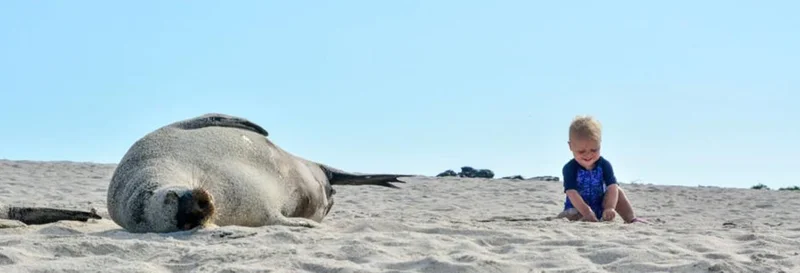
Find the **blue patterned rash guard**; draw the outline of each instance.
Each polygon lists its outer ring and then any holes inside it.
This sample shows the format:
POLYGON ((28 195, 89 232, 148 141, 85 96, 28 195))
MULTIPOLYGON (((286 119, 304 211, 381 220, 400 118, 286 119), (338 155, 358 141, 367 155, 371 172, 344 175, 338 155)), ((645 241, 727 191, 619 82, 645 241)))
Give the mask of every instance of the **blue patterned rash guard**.
MULTIPOLYGON (((576 190, 584 200, 591 208, 596 215, 598 219, 602 219, 603 206, 604 198, 607 187, 613 184, 617 183, 611 164, 601 156, 595 164, 595 168, 591 170, 584 169, 575 159, 570 160, 562 169, 564 180, 564 192, 571 189, 576 190)), ((565 209, 575 208, 568 197, 566 197, 565 205, 565 209)))

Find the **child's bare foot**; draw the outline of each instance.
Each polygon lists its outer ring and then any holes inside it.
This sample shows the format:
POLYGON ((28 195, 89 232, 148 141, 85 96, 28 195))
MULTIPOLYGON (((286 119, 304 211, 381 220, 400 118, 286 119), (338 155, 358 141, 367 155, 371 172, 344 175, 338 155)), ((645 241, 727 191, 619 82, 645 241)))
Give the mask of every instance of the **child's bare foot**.
POLYGON ((583 217, 582 216, 576 209, 572 208, 563 211, 556 216, 556 218, 565 218, 569 220, 570 221, 575 221, 579 220, 583 217))

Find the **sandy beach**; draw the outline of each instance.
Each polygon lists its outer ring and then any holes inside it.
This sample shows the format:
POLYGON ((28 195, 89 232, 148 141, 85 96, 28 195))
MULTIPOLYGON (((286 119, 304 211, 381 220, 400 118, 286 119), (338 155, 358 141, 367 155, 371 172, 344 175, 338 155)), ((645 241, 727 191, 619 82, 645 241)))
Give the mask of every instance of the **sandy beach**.
POLYGON ((800 192, 721 188, 622 184, 640 216, 649 220, 652 224, 622 224, 620 219, 610 223, 583 223, 552 218, 564 206, 561 182, 467 178, 414 177, 406 179, 400 190, 363 186, 337 186, 337 202, 321 228, 312 229, 275 226, 252 228, 231 226, 191 233, 153 234, 132 234, 123 230, 109 219, 105 206, 107 184, 116 165, 70 162, 0 161, 0 202, 9 205, 44 206, 86 210, 95 207, 104 220, 84 222, 68 222, 0 229, 0 272, 404 272, 800 272, 800 201, 800 192))

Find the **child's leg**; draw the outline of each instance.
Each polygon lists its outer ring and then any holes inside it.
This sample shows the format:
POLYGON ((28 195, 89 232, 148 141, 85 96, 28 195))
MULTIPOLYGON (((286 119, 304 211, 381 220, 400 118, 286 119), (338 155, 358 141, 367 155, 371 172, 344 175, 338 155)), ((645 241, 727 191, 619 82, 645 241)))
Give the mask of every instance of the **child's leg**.
POLYGON ((626 196, 622 188, 618 186, 618 200, 616 208, 617 213, 622 217, 625 223, 630 223, 636 218, 634 211, 630 202, 626 196))

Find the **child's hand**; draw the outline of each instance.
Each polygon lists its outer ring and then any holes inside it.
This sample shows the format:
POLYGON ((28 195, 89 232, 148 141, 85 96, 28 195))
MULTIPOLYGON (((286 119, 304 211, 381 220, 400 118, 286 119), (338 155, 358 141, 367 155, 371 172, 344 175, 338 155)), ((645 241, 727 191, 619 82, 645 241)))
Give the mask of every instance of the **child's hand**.
POLYGON ((615 209, 611 208, 607 209, 605 209, 602 214, 602 219, 605 221, 610 221, 614 219, 617 213, 616 213, 615 209))

